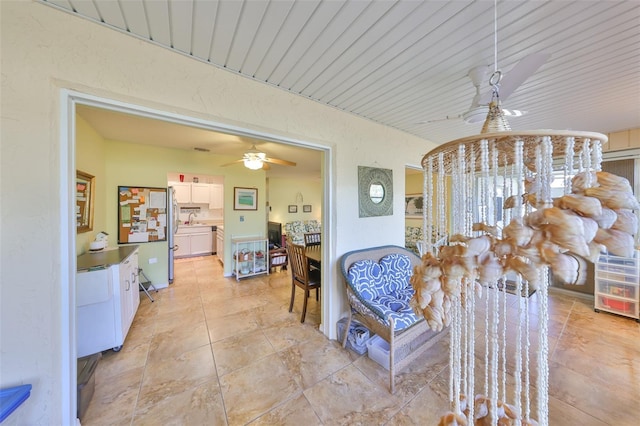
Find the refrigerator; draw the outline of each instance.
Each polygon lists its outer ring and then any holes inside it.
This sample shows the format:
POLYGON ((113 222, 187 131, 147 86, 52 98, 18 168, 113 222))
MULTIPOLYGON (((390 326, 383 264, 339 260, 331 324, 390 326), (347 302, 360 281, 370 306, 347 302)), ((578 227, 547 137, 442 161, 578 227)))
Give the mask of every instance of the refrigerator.
POLYGON ((167 223, 168 256, 168 281, 170 285, 174 279, 174 252, 179 248, 175 243, 175 235, 177 232, 179 224, 179 209, 177 203, 176 195, 173 187, 168 187, 168 200, 167 223))

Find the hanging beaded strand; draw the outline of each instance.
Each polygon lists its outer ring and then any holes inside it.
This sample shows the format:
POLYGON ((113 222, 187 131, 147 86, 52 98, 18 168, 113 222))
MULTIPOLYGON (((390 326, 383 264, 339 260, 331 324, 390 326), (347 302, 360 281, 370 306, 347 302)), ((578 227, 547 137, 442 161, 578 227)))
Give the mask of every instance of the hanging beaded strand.
POLYGON ((593 140, 592 143, 592 167, 594 171, 602 171, 602 166, 601 168, 602 160, 602 145, 600 140, 593 140))
POLYGON ((438 165, 437 188, 437 199, 436 203, 438 211, 438 227, 437 231, 439 236, 447 234, 445 224, 446 217, 445 214, 445 187, 444 182, 445 178, 444 155, 441 151, 438 156, 438 165))
POLYGON ((453 320, 452 323, 452 330, 455 334, 455 355, 456 357, 454 365, 455 379, 454 390, 455 413, 462 414, 460 406, 460 396, 462 392, 462 387, 461 374, 462 370, 461 361, 462 356, 461 343, 461 311, 460 298, 459 298, 453 302, 451 308, 450 307, 453 320))
MULTIPOLYGON (((523 329, 522 320, 524 312, 524 301, 522 297, 518 297, 518 318, 521 318, 518 322, 516 333, 515 368, 514 374, 515 378, 514 400, 518 417, 518 423, 520 423, 522 414, 522 374, 523 368, 522 349, 523 329)), ((522 183, 524 180, 524 168, 523 147, 524 145, 522 140, 517 140, 514 145, 514 157, 512 178, 516 179, 515 197, 515 204, 513 217, 520 218, 523 216, 522 203, 522 183)), ((522 278, 520 274, 516 274, 516 295, 522 295, 522 278)))
POLYGON ((571 193, 571 180, 574 174, 574 155, 575 137, 567 137, 565 141, 566 141, 565 155, 564 172, 563 179, 564 177, 564 195, 571 193))
MULTIPOLYGON (((538 411, 537 416, 540 426, 547 426, 548 416, 548 356, 549 352, 548 339, 548 323, 549 319, 548 306, 548 286, 549 280, 548 267, 544 266, 540 272, 541 278, 539 286, 539 313, 538 336, 539 346, 537 363, 538 371, 537 391, 538 401, 538 411)), ((545 202, 551 202, 551 182, 550 180, 553 176, 553 149, 551 138, 547 136, 543 138, 542 145, 542 154, 543 194, 543 198, 545 202)))
MULTIPOLYGON (((466 337, 467 343, 466 361, 467 365, 467 381, 468 379, 466 394, 468 414, 467 418, 470 424, 473 420, 475 415, 475 406, 474 402, 475 390, 475 368, 476 364, 475 353, 476 347, 475 340, 476 322, 475 309, 476 304, 475 295, 475 280, 469 279, 466 284, 465 303, 466 311, 467 333, 466 337)), ((466 183, 464 205, 465 203, 464 224, 464 235, 471 236, 474 219, 474 212, 477 211, 473 201, 476 195, 476 179, 475 175, 476 165, 476 151, 471 147, 468 151, 468 162, 462 170, 464 171, 464 179, 466 183)))
POLYGON ((429 182, 428 173, 429 173, 427 169, 423 167, 423 199, 422 222, 422 240, 425 244, 425 248, 428 247, 430 242, 427 223, 428 223, 428 215, 430 200, 429 201, 430 193, 428 186, 429 182))
POLYGON ((474 213, 477 212, 477 207, 473 201, 478 194, 476 194, 475 175, 476 161, 475 150, 471 149, 469 151, 469 163, 466 175, 467 181, 467 198, 466 203, 467 203, 465 224, 466 226, 464 235, 468 236, 472 236, 472 227, 474 220, 474 213))
MULTIPOLYGON (((463 294, 459 299, 454 302, 458 309, 456 320, 460 324, 461 328, 458 339, 461 343, 461 378, 460 376, 461 386, 460 393, 470 396, 468 384, 468 359, 466 355, 469 349, 468 343, 468 324, 467 317, 468 311, 466 306, 461 306, 463 294)), ((465 158, 466 152, 464 143, 458 146, 457 165, 457 172, 456 183, 453 187, 458 188, 459 197, 457 201, 458 209, 458 225, 454 232, 464 234, 466 227, 465 218, 466 196, 467 198, 466 163, 465 158)), ((463 293, 468 287, 468 279, 464 278, 460 284, 463 293)))
POLYGON ((476 304, 474 288, 475 284, 474 280, 469 280, 467 290, 465 302, 468 307, 467 312, 468 332, 468 349, 467 354, 468 376, 468 386, 467 397, 469 413, 468 420, 474 419, 474 415, 475 375, 475 309, 475 302, 476 304))
MULTIPOLYGON (((486 293, 491 294, 493 303, 491 327, 491 394, 489 395, 491 402, 492 422, 497 422, 497 405, 499 393, 498 367, 500 352, 500 345, 498 333, 498 329, 500 318, 498 282, 493 284, 493 291, 486 293)), ((497 180, 497 152, 495 148, 495 142, 492 142, 490 149, 490 159, 486 182, 487 202, 487 224, 492 226, 497 224, 495 204, 495 199, 497 180)))
POLYGON ((433 158, 429 156, 425 176, 426 183, 423 192, 425 196, 426 207, 423 212, 423 218, 426 216, 425 222, 423 222, 423 229, 426 229, 425 241, 429 242, 429 249, 435 256, 435 249, 436 239, 433 233, 433 202, 434 198, 433 177, 433 158))
MULTIPOLYGON (((450 353, 451 357, 450 362, 450 401, 452 401, 452 410, 456 413, 460 413, 461 375, 461 349, 459 321, 457 307, 459 302, 453 299, 450 313, 452 316, 452 320, 450 328, 450 353)), ((454 217, 459 213, 461 200, 455 190, 452 194, 452 204, 450 207, 453 213, 452 222, 452 229, 454 234, 459 224, 459 218, 454 217)), ((455 157, 450 163, 452 168, 451 173, 451 177, 454 188, 458 180, 459 176, 459 163, 455 157)))
POLYGON ((590 139, 584 139, 581 154, 581 169, 587 172, 585 175, 586 176, 585 183, 585 187, 591 187, 593 183, 592 181, 591 164, 591 158, 590 139))

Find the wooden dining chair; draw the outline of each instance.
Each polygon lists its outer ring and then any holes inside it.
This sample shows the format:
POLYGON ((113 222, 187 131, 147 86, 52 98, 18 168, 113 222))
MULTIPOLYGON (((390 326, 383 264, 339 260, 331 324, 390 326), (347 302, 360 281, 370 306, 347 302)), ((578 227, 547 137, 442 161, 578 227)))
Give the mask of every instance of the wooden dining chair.
POLYGON ((309 261, 305 254, 305 247, 301 245, 297 245, 288 241, 286 247, 288 255, 291 272, 292 282, 292 289, 289 312, 292 312, 295 297, 296 287, 299 287, 304 290, 304 299, 301 317, 302 324, 305 320, 308 299, 310 294, 310 290, 316 289, 316 300, 319 300, 319 290, 321 283, 321 276, 320 271, 316 269, 312 270, 309 266, 309 261))
POLYGON ((322 244, 321 243, 321 233, 317 232, 313 232, 309 233, 304 233, 304 238, 305 246, 318 245, 322 244))

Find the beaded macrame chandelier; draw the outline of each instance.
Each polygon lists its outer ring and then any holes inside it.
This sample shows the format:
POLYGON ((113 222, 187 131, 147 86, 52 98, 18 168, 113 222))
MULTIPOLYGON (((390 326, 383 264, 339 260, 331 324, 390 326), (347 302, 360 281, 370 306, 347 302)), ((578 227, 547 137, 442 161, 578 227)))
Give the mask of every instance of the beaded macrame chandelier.
MULTIPOLYGON (((414 302, 435 331, 450 325, 450 381, 451 419, 459 416, 456 424, 474 424, 474 419, 485 419, 483 424, 494 425, 509 418, 516 424, 547 424, 548 412, 548 265, 558 278, 568 283, 576 283, 579 265, 573 253, 590 258, 600 253, 602 240, 594 241, 598 221, 580 215, 585 213, 579 205, 585 195, 579 194, 597 182, 601 159, 601 145, 607 138, 598 133, 553 131, 487 133, 450 142, 430 152, 423 158, 424 182, 423 237, 428 249, 412 280, 416 293, 414 302), (551 199, 554 161, 565 183, 560 203, 551 199), (510 283, 515 294, 528 296, 532 290, 538 291, 533 315, 529 297, 518 297, 517 306, 509 306, 505 287, 510 283), (536 390, 537 412, 532 414, 531 388, 536 390), (508 390, 507 377, 513 378, 513 388, 508 390), (475 383, 475 377, 484 377, 484 383, 475 383)), ((602 207, 593 212, 602 216, 602 207)))
POLYGON ((548 288, 551 270, 555 279, 572 284, 580 283, 578 255, 593 262, 602 250, 622 256, 631 256, 633 249, 633 230, 639 226, 631 210, 640 208, 627 180, 601 171, 602 145, 608 137, 598 133, 575 131, 511 131, 501 111, 498 96, 500 75, 497 70, 491 80, 495 94, 481 134, 456 140, 440 146, 425 155, 421 162, 424 172, 423 240, 428 248, 410 281, 416 291, 411 303, 416 312, 422 313, 433 331, 450 328, 449 394, 450 410, 440 420, 440 425, 548 425, 548 354, 548 288), (515 304, 507 295, 507 287, 517 296, 515 304), (553 186, 560 192, 553 195, 553 186))

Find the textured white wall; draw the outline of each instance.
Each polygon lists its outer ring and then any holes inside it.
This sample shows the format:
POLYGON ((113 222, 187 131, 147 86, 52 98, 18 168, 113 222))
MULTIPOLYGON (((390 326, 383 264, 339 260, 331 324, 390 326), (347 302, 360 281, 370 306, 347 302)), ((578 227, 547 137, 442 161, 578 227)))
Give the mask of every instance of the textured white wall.
POLYGON ((68 265, 61 264, 60 244, 67 235, 61 235, 61 161, 60 126, 60 89, 67 88, 85 93, 258 131, 263 131, 334 148, 333 171, 329 178, 332 184, 325 203, 336 207, 329 212, 334 228, 329 230, 333 243, 330 249, 330 275, 325 281, 337 299, 328 321, 335 321, 344 308, 337 260, 341 254, 352 249, 390 243, 403 244, 404 231, 403 202, 405 164, 418 164, 422 155, 432 147, 428 142, 210 66, 43 5, 28 1, 1 1, 0 8, 2 109, 0 186, 2 194, 0 248, 1 331, 0 388, 29 382, 35 385, 31 398, 8 420, 6 424, 60 424, 67 409, 61 390, 65 375, 63 333, 69 326, 61 309, 61 280, 68 265), (377 166, 394 170, 394 216, 359 219, 357 200, 357 165, 377 166))

